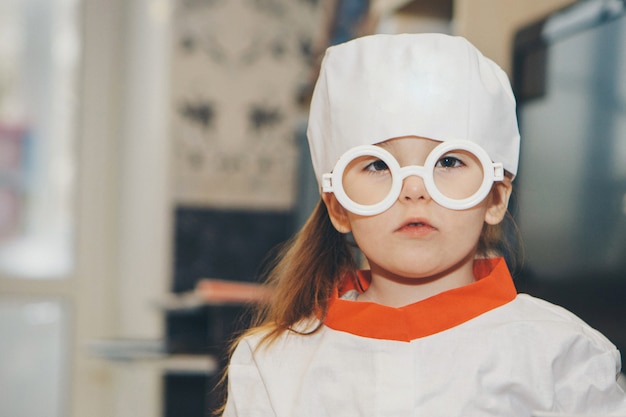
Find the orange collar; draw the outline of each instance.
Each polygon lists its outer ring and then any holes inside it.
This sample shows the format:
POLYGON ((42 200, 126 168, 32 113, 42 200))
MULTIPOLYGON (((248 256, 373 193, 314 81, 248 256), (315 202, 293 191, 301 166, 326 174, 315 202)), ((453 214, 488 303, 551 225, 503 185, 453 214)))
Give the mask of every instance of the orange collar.
POLYGON ((351 289, 367 288, 370 280, 369 271, 360 271, 340 289, 330 301, 324 324, 330 328, 368 338, 402 341, 408 341, 427 336, 452 328, 513 300, 517 294, 509 271, 503 258, 494 258, 474 261, 475 283, 447 291, 413 304, 398 308, 390 307, 374 303, 344 300, 337 297, 351 289))

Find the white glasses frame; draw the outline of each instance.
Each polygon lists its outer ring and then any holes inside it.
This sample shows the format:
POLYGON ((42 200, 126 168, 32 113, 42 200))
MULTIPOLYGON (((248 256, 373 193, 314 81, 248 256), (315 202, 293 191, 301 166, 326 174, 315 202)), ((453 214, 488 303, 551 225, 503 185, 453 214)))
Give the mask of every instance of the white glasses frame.
POLYGON ((363 145, 352 148, 345 152, 337 162, 332 172, 323 174, 322 183, 322 192, 333 192, 337 199, 344 208, 358 215, 369 216, 379 214, 390 208, 400 195, 404 179, 413 175, 421 177, 431 198, 440 205, 449 209, 462 210, 476 206, 488 195, 494 182, 503 180, 504 176, 503 163, 493 162, 485 150, 477 144, 469 141, 447 141, 439 144, 430 152, 423 166, 413 165, 401 167, 393 155, 381 147, 372 145, 363 145), (446 196, 437 188, 432 174, 435 166, 442 156, 453 150, 462 150, 470 152, 477 157, 483 168, 483 180, 477 191, 469 197, 461 199, 454 199, 446 196), (342 180, 345 169, 354 159, 362 156, 373 156, 378 158, 386 164, 392 174, 392 184, 389 192, 383 200, 373 205, 363 205, 352 200, 346 193, 343 187, 342 180))

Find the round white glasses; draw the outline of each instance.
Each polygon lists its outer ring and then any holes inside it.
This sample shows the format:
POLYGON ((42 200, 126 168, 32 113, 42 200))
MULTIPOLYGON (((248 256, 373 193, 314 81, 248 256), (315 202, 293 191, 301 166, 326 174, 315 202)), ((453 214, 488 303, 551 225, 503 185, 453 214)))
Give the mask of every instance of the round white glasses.
POLYGON ((494 182, 503 180, 504 174, 503 164, 492 162, 485 150, 475 143, 467 141, 447 141, 439 144, 429 153, 423 166, 413 165, 401 167, 395 157, 380 146, 368 145, 358 146, 350 149, 341 156, 331 173, 323 174, 322 192, 332 192, 345 209, 359 215, 375 215, 383 212, 392 206, 400 195, 404 179, 413 175, 421 177, 431 198, 440 205, 450 209, 461 210, 473 207, 482 201, 488 194, 494 182))

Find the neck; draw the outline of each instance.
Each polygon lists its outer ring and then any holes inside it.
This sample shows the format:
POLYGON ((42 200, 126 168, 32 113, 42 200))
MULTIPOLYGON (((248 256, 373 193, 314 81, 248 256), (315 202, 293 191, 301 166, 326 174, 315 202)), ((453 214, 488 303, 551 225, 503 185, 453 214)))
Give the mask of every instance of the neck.
POLYGON ((418 302, 446 291, 474 283, 475 279, 473 271, 474 254, 470 258, 464 259, 446 270, 430 275, 414 277, 390 272, 376 265, 371 265, 371 282, 368 288, 358 297, 358 301, 367 301, 392 307, 400 307, 418 302))

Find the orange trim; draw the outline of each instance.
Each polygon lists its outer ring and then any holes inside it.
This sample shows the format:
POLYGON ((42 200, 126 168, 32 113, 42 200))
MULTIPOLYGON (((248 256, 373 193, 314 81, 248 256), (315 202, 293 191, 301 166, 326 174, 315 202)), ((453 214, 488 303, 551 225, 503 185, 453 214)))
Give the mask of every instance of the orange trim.
MULTIPOLYGON (((476 260, 474 270, 477 281, 469 285, 444 292, 419 302, 399 308, 390 307, 374 303, 343 300, 336 295, 331 301, 325 321, 325 325, 333 329, 369 338, 402 341, 409 341, 434 334, 455 327, 480 315, 512 301, 517 295, 510 273, 503 258, 476 260)), ((368 288, 369 283, 368 271, 359 271, 358 276, 351 277, 341 291, 342 295, 348 289, 368 288)))

